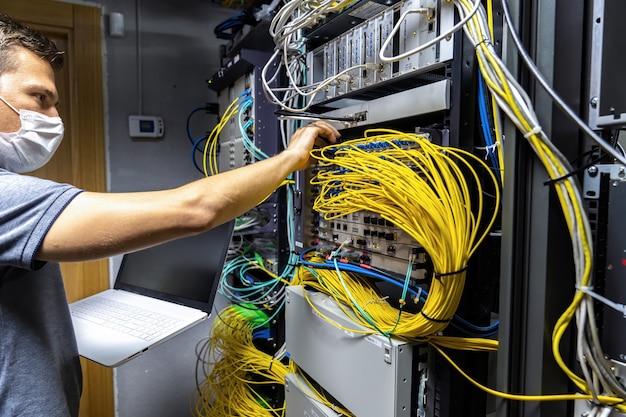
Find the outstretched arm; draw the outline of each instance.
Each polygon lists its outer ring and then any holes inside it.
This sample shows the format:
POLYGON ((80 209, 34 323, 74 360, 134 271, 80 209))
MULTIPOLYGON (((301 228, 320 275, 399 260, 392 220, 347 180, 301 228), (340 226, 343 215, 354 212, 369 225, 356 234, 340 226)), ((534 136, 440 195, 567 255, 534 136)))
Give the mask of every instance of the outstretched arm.
POLYGON ((78 195, 64 210, 51 227, 37 253, 37 259, 49 261, 80 261, 97 259, 135 250, 184 236, 202 232, 247 212, 270 194, 292 172, 305 169, 311 162, 309 152, 313 147, 335 142, 340 135, 336 129, 324 122, 316 122, 295 132, 287 149, 275 156, 241 168, 198 180, 171 190, 128 193, 102 193, 84 192, 78 195))

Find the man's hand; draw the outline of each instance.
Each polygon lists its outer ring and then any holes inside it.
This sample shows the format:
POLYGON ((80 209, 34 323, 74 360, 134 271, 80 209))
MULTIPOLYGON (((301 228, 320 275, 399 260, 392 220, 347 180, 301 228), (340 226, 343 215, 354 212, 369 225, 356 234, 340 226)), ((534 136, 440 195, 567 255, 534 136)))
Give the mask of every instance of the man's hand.
POLYGON ((304 170, 313 162, 309 152, 316 146, 321 147, 336 143, 338 138, 341 136, 338 130, 329 124, 323 121, 316 121, 308 125, 297 130, 292 136, 288 147, 285 152, 293 153, 296 162, 295 171, 304 170))

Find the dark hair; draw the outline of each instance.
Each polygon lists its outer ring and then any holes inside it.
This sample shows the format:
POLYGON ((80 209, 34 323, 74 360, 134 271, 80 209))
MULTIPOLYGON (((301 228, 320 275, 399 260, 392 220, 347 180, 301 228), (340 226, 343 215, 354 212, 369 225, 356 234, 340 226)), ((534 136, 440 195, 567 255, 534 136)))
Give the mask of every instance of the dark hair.
POLYGON ((0 14, 0 74, 18 69, 13 54, 16 47, 23 47, 34 53, 38 56, 48 61, 54 70, 60 69, 63 65, 63 52, 58 50, 55 44, 44 35, 14 19, 5 14, 0 14))

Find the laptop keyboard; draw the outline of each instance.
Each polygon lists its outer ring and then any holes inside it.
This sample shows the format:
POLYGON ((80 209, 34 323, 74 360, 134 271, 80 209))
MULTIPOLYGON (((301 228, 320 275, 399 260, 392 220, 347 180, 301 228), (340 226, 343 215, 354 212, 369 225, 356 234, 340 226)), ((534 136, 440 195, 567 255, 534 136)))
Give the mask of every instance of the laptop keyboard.
POLYGON ((145 340, 151 340, 168 331, 180 323, 180 320, 131 305, 115 301, 101 297, 92 297, 70 305, 71 314, 77 317, 100 324, 104 326, 145 340))

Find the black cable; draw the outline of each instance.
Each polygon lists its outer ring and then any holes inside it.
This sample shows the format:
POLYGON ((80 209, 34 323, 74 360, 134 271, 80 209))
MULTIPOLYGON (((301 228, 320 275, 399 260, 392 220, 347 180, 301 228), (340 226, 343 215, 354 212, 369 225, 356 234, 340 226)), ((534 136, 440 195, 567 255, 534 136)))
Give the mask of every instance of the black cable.
POLYGON ((596 164, 605 158, 601 156, 594 159, 580 167, 571 171, 564 175, 560 177, 548 180, 544 182, 544 185, 550 185, 565 180, 570 177, 583 171, 589 167, 596 164))

